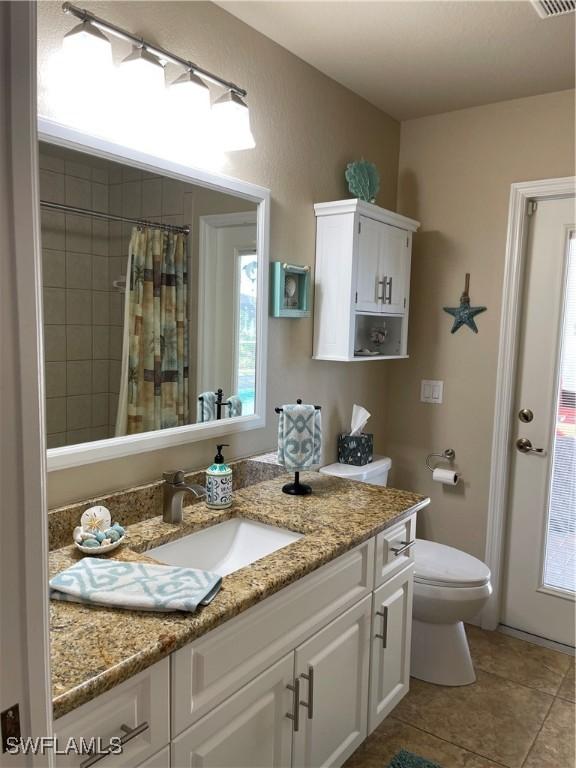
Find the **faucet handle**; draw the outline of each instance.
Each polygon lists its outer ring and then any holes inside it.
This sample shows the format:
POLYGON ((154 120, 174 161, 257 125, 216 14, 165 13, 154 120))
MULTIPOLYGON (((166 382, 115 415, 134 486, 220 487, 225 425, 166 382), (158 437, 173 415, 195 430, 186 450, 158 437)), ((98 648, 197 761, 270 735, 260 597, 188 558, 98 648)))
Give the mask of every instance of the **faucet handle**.
POLYGON ((175 485, 184 483, 184 476, 185 474, 183 470, 170 470, 166 471, 162 474, 164 482, 175 485))

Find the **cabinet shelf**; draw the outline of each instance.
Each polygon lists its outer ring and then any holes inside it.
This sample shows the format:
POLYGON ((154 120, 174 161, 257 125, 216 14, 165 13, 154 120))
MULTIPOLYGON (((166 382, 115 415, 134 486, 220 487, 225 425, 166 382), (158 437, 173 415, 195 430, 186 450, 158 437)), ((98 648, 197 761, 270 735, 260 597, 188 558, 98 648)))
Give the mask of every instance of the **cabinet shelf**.
POLYGON ((412 234, 419 226, 419 222, 357 199, 317 204, 315 210, 317 219, 313 358, 318 360, 355 361, 402 359, 407 357, 407 342, 412 234), (360 349, 379 353, 358 355, 360 349))

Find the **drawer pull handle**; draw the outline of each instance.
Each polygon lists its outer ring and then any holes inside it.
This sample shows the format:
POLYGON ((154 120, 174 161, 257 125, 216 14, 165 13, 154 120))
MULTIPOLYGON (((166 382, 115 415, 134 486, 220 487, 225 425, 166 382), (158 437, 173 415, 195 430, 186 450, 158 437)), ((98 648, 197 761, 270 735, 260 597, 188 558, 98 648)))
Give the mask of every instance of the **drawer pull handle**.
MULTIPOLYGON (((149 729, 149 724, 145 721, 133 728, 123 724, 119 728, 124 732, 120 739, 120 744, 123 746, 133 739, 149 729)), ((111 747, 89 757, 80 764, 80 768, 90 768, 102 759, 112 754, 111 747)))
POLYGON ((308 681, 308 702, 300 700, 300 704, 307 708, 308 714, 308 719, 313 719, 314 701, 314 669, 310 664, 308 667, 308 674, 302 673, 300 676, 308 681))
POLYGON ((402 546, 399 548, 392 548, 391 552, 392 551, 396 557, 397 556, 409 550, 413 546, 414 546, 417 541, 413 540, 408 542, 404 541, 400 542, 402 546))
POLYGON ((300 723, 300 712, 299 708, 300 698, 300 679, 296 678, 293 685, 286 685, 287 689, 293 692, 292 713, 286 713, 286 717, 293 721, 293 728, 294 732, 298 732, 300 723))
POLYGON ((384 611, 377 611, 375 615, 382 617, 383 620, 382 625, 382 634, 376 634, 375 637, 382 640, 382 646, 385 650, 387 646, 388 615, 388 607, 384 606, 384 611))

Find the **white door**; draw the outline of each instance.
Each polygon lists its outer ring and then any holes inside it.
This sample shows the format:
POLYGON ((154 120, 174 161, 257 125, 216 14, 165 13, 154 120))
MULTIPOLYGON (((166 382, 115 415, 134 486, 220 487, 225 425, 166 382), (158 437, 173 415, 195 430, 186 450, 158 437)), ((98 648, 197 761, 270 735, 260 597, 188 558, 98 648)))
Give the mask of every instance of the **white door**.
POLYGON ((539 201, 529 221, 523 306, 519 351, 513 437, 514 445, 510 479, 508 551, 502 623, 510 627, 574 647, 576 573, 575 552, 576 520, 576 254, 574 198, 539 201))
POLYGON ((410 236, 406 231, 389 225, 382 225, 382 246, 379 272, 382 285, 381 293, 383 297, 381 311, 392 314, 404 314, 407 302, 407 293, 409 282, 410 236))
POLYGON ((358 252, 356 286, 355 310, 365 312, 381 312, 382 306, 383 286, 380 282, 380 263, 381 255, 384 245, 384 233, 385 225, 372 219, 362 216, 360 219, 358 239, 358 252))
POLYGON ((292 740, 292 722, 287 716, 292 706, 292 694, 288 687, 293 683, 294 665, 294 654, 290 653, 205 716, 175 739, 172 743, 172 768, 289 768, 291 762, 292 740))
POLYGON ((296 664, 295 673, 299 683, 301 707, 294 735, 293 768, 318 768, 322 766, 341 766, 367 736, 367 710, 371 601, 371 596, 367 596, 344 614, 315 635, 296 650, 296 664))
POLYGON ((374 592, 373 605, 371 652, 371 660, 368 733, 372 732, 407 693, 409 689, 413 586, 412 574, 414 566, 410 566, 374 592))

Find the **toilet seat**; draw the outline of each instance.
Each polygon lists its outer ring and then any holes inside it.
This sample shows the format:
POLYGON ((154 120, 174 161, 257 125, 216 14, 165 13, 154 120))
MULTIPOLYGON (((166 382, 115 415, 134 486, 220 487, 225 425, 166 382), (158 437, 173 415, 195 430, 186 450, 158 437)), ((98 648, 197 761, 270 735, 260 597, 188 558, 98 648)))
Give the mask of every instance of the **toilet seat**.
POLYGON ((421 539, 416 539, 416 544, 414 548, 415 570, 414 579, 416 583, 433 587, 454 588, 467 588, 482 587, 490 583, 490 570, 482 561, 466 553, 452 547, 421 539))

